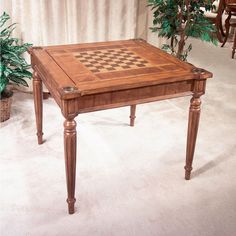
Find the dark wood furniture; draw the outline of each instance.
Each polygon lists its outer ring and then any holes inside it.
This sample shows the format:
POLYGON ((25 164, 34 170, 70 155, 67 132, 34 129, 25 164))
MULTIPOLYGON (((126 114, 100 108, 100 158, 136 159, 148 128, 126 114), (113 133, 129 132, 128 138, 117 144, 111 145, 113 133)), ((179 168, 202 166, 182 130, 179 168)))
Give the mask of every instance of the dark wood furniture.
MULTIPOLYGON (((222 43, 224 39, 225 35, 225 33, 223 29, 222 15, 223 15, 225 8, 225 0, 219 0, 219 6, 217 12, 215 14, 212 12, 205 12, 205 15, 208 19, 210 21, 216 26, 216 35, 219 41, 220 42, 222 43)), ((212 3, 214 2, 213 0, 212 3)))
POLYGON ((189 181, 191 172, 200 114, 200 110, 201 102, 200 98, 205 92, 206 84, 206 80, 213 76, 210 72, 197 68, 174 57, 141 40, 132 40, 60 46, 40 47, 34 47, 30 50, 32 65, 34 70, 33 77, 33 84, 35 108, 38 141, 39 145, 43 143, 42 118, 42 81, 61 109, 62 114, 65 118, 64 127, 64 148, 66 168, 68 198, 67 198, 69 213, 74 213, 76 168, 76 123, 75 119, 78 114, 100 110, 125 106, 131 106, 130 125, 134 126, 135 112, 136 104, 144 103, 166 99, 191 95, 192 97, 190 105, 187 144, 185 172, 185 178, 189 181))
MULTIPOLYGON (((226 11, 228 14, 228 16, 225 22, 226 34, 225 39, 222 45, 222 47, 224 46, 228 39, 229 34, 230 30, 230 27, 236 27, 236 22, 231 22, 231 19, 232 15, 236 15, 236 0, 232 1, 228 1, 226 5, 226 11)), ((236 47, 236 34, 235 32, 234 41, 232 53, 232 58, 234 58, 236 47)))

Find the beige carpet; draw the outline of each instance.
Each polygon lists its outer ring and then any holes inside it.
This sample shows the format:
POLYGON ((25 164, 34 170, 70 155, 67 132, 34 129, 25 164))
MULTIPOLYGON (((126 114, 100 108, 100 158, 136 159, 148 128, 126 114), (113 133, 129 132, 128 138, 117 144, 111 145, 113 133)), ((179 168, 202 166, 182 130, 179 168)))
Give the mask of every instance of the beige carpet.
POLYGON ((40 147, 36 142, 32 95, 15 94, 11 119, 1 125, 0 134, 0 236, 7 236, 125 236, 170 236, 174 235, 203 236, 236 236, 236 97, 236 59, 230 59, 231 53, 230 44, 223 49, 194 40, 194 48, 189 61, 214 73, 214 78, 208 82, 206 94, 203 99, 202 114, 194 164, 193 177, 191 181, 184 181, 184 170, 186 135, 189 99, 185 98, 142 105, 138 106, 136 125, 133 129, 128 126, 129 107, 81 115, 77 118, 78 128, 78 149, 76 203, 77 212, 73 215, 67 215, 65 176, 63 150, 63 117, 52 99, 44 101, 44 130, 46 142, 40 147))

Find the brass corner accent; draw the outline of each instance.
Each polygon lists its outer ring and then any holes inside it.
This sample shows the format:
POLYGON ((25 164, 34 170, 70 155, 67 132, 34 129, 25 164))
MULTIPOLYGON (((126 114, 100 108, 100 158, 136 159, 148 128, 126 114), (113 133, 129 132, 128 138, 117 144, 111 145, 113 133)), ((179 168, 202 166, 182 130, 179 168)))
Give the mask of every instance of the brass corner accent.
POLYGON ((200 68, 193 68, 192 71, 194 74, 205 74, 206 71, 204 69, 200 68))
POLYGON ((78 89, 79 88, 70 86, 66 86, 61 89, 66 93, 68 93, 78 91, 78 89))

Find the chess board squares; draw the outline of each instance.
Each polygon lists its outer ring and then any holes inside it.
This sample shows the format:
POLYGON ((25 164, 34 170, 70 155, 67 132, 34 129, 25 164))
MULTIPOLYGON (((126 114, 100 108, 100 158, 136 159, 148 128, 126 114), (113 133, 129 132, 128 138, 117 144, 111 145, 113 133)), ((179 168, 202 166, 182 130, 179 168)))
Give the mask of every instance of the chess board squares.
POLYGON ((94 73, 105 72, 130 69, 145 67, 150 66, 149 62, 143 59, 137 55, 130 51, 126 49, 112 49, 110 50, 100 50, 81 52, 75 54, 75 57, 85 66, 92 72, 94 73))

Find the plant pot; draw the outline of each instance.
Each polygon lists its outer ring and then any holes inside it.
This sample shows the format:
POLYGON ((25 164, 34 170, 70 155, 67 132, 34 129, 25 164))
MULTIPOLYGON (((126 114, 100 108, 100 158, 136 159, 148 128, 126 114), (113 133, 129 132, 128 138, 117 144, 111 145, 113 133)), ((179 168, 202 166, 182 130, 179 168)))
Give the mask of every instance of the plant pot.
POLYGON ((10 117, 11 108, 12 100, 12 94, 13 96, 12 92, 9 96, 10 97, 5 97, 0 99, 0 122, 3 122, 9 119, 10 117))

